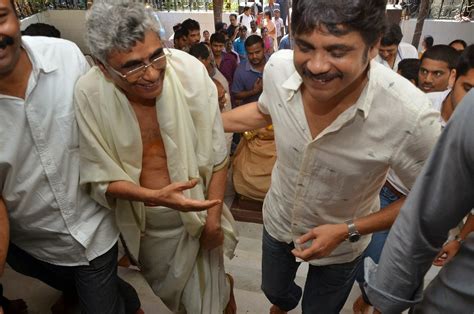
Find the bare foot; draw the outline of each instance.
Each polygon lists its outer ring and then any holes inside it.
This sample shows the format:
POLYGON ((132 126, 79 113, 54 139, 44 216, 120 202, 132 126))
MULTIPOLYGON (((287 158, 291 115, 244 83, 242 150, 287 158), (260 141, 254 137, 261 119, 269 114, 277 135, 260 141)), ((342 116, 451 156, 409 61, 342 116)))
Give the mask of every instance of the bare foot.
POLYGON ((2 298, 5 300, 1 301, 4 303, 3 310, 4 314, 27 314, 28 312, 27 306, 26 302, 22 299, 9 300, 5 298, 2 298))
POLYGON ((354 302, 353 306, 353 310, 354 314, 369 314, 369 313, 371 306, 365 302, 362 296, 362 295, 358 297, 358 299, 354 302))
POLYGON ((282 310, 277 306, 276 305, 272 305, 272 307, 270 309, 270 314, 287 314, 287 312, 282 310))
POLYGON ((233 289, 234 287, 234 281, 233 277, 229 274, 226 274, 230 284, 230 296, 229 301, 224 311, 224 314, 236 314, 237 310, 237 308, 234 293, 233 289))
POLYGON ((145 313, 141 308, 137 310, 135 314, 145 314, 145 313))

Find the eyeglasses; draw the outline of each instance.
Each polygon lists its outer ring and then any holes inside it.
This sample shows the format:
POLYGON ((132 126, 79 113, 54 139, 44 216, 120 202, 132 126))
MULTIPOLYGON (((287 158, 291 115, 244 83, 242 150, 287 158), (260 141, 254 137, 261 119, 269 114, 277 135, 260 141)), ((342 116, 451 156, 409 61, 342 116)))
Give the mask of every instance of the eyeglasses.
POLYGON ((121 72, 113 68, 112 66, 108 65, 111 71, 118 75, 129 83, 134 84, 144 76, 150 66, 157 70, 162 70, 166 68, 167 62, 166 58, 172 55, 170 49, 164 48, 166 49, 163 54, 151 60, 149 64, 145 64, 137 67, 124 73, 121 72))

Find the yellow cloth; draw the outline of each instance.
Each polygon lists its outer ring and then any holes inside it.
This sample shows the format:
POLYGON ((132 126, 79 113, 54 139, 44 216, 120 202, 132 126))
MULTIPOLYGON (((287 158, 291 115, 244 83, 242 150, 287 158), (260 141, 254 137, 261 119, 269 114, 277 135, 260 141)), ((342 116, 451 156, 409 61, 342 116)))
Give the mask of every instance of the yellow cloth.
POLYGON ((233 182, 235 190, 238 194, 257 200, 263 200, 270 186, 271 180, 271 173, 276 160, 276 149, 274 139, 273 130, 264 127, 263 129, 252 131, 253 137, 247 140, 244 133, 234 155, 233 163, 233 182))
MULTIPOLYGON (((145 229, 145 209, 143 203, 118 200, 107 198, 105 194, 109 182, 123 180, 138 184, 142 166, 142 145, 139 127, 134 111, 125 95, 103 76, 99 68, 95 67, 77 82, 75 94, 76 116, 80 130, 81 183, 99 203, 115 211, 117 222, 130 252, 135 259, 139 256, 140 235, 145 229)), ((185 196, 194 199, 205 199, 213 171, 226 164, 227 152, 217 100, 216 89, 203 66, 183 51, 172 50, 172 56, 167 57, 167 65, 162 94, 156 101, 157 115, 166 153, 171 182, 187 181, 191 178, 201 178, 200 183, 193 189, 184 191, 185 196)), ((224 206, 221 222, 224 233, 224 253, 232 258, 237 241, 235 223, 229 210, 224 206)), ((206 211, 195 213, 179 213, 185 229, 191 238, 199 239, 207 215, 206 211)))

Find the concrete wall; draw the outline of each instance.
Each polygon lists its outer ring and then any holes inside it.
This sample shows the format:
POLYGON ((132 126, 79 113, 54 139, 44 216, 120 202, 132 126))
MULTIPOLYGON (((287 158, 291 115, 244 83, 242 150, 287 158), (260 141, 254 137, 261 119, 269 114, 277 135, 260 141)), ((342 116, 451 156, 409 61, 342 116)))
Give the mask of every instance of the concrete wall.
MULTIPOLYGON (((424 24, 421 40, 426 35, 433 36, 435 44, 448 44, 453 40, 459 38, 464 40, 469 44, 474 44, 474 22, 461 22, 442 20, 426 20, 424 24)), ((416 23, 416 19, 411 19, 402 21, 401 26, 404 36, 402 40, 409 43, 412 41, 416 23)), ((419 49, 421 49, 421 41, 420 39, 420 45, 419 49)))
MULTIPOLYGON (((84 37, 85 31, 85 10, 50 10, 48 11, 42 12, 22 20, 21 30, 23 30, 30 24, 39 22, 54 25, 61 33, 61 37, 75 42, 84 53, 88 53, 88 49, 86 45, 84 37)), ((172 26, 188 18, 196 19, 201 24, 201 31, 207 30, 213 33, 214 31, 214 23, 212 11, 204 12, 158 12, 158 16, 165 30, 165 39, 168 39, 173 33, 172 26)), ((224 22, 228 22, 229 18, 229 13, 224 13, 223 18, 224 22)))
MULTIPOLYGON (((82 49, 84 53, 88 52, 84 39, 85 27, 85 17, 86 11, 82 10, 52 10, 39 13, 22 21, 22 29, 26 28, 29 24, 39 22, 51 24, 60 30, 63 38, 71 40, 75 42, 82 49)), ((461 38, 470 44, 474 43, 474 22, 461 23, 452 21, 438 20, 426 20, 423 31, 422 37, 428 34, 434 37, 435 44, 446 44, 455 39, 461 38)), ((201 24, 201 31, 208 30, 212 33, 214 29, 213 13, 211 11, 205 12, 158 12, 158 15, 165 31, 165 39, 167 39, 173 34, 172 30, 172 26, 188 18, 196 19, 201 24)), ((404 36, 402 41, 411 43, 413 36, 416 20, 411 19, 402 21, 401 26, 404 36)), ((228 22, 229 13, 223 13, 223 21, 228 22)))

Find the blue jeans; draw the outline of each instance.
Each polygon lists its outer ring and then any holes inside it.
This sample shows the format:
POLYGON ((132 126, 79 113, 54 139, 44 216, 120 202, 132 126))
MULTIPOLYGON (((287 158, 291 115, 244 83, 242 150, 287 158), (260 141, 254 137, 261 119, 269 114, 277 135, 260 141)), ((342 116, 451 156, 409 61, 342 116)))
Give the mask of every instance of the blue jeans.
POLYGON ((89 265, 81 266, 61 266, 55 265, 38 260, 14 244, 10 243, 7 259, 8 264, 16 271, 20 273, 40 280, 52 287, 66 294, 77 294, 78 295, 82 313, 113 314, 134 314, 141 306, 137 293, 133 287, 118 277, 117 272, 117 264, 118 246, 116 244, 107 252, 91 261, 89 265))
POLYGON ((270 236, 264 228, 263 234, 262 249, 262 289, 269 301, 284 311, 289 311, 295 308, 303 294, 302 304, 303 313, 312 314, 322 313, 326 314, 339 313, 343 306, 350 292, 354 282, 357 268, 361 261, 361 257, 356 258, 353 262, 323 266, 317 266, 309 265, 309 268, 303 293, 301 288, 294 281, 300 263, 296 262, 295 258, 291 252, 294 247, 293 243, 288 244, 283 242, 280 242, 270 236))

